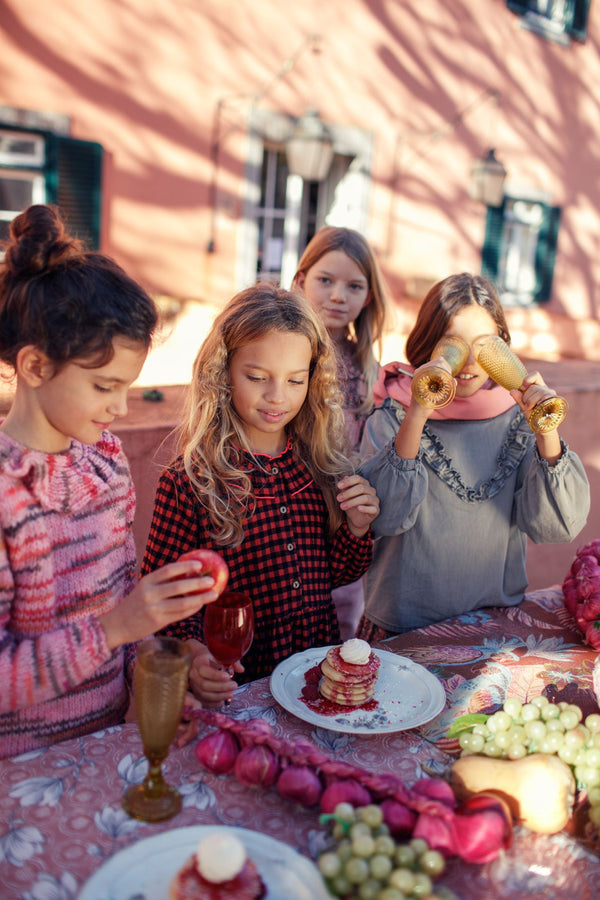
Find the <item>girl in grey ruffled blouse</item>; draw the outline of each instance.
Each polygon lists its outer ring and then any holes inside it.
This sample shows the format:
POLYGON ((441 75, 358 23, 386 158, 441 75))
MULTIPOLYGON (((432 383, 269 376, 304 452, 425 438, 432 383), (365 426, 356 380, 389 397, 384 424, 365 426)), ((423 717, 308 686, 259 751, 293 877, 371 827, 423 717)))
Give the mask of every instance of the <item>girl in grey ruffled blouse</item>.
MULTIPOLYGON (((361 447, 361 474, 370 481, 380 499, 381 511, 372 528, 376 538, 372 565, 366 576, 366 606, 357 635, 369 641, 420 627, 481 607, 517 605, 527 589, 525 561, 527 536, 535 542, 570 542, 584 527, 590 507, 589 484, 580 460, 560 439, 557 430, 533 434, 525 415, 544 398, 556 396, 537 372, 527 375, 520 390, 509 392, 490 380, 473 355, 472 342, 482 334, 499 334, 506 342, 510 340, 501 304, 491 283, 480 277, 460 273, 440 281, 428 292, 406 345, 407 356, 415 371, 429 361, 437 341, 444 335, 460 336, 470 347, 469 356, 456 376, 456 398, 446 407, 435 410, 412 401, 409 378, 393 363, 383 367, 375 392, 377 406, 367 421, 361 447)), ((450 371, 444 358, 435 361, 450 371)))

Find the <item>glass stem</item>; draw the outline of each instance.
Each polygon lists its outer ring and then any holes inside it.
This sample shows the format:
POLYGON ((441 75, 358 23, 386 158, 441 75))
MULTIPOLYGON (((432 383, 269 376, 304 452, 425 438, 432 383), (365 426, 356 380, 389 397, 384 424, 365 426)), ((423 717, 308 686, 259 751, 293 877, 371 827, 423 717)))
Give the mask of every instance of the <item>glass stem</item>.
POLYGON ((148 797, 157 798, 163 795, 167 786, 162 773, 161 761, 149 761, 150 765, 149 770, 143 782, 144 788, 144 792, 148 797))

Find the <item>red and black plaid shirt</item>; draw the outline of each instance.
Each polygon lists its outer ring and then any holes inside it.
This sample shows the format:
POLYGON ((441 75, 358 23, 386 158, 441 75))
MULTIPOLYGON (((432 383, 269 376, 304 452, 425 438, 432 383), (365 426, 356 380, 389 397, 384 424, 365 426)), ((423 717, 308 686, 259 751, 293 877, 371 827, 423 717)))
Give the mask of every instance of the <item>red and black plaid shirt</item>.
MULTIPOLYGON (((142 575, 178 558, 184 552, 199 547, 214 549, 223 556, 230 570, 228 589, 249 594, 254 601, 255 633, 253 644, 243 661, 245 669, 244 681, 269 675, 277 663, 295 653, 311 647, 337 643, 340 639, 336 613, 331 597, 331 589, 356 580, 368 569, 372 554, 372 538, 369 531, 363 538, 354 537, 345 522, 331 538, 328 533, 327 509, 321 492, 303 463, 295 455, 290 443, 280 456, 262 458, 262 469, 245 453, 246 468, 252 480, 257 508, 245 523, 245 537, 240 547, 221 547, 208 537, 211 527, 205 510, 194 497, 181 458, 175 467, 162 473, 158 485, 152 522, 142 568, 142 575)), ((164 632, 178 637, 202 640, 202 616, 201 612, 168 627, 164 632)))

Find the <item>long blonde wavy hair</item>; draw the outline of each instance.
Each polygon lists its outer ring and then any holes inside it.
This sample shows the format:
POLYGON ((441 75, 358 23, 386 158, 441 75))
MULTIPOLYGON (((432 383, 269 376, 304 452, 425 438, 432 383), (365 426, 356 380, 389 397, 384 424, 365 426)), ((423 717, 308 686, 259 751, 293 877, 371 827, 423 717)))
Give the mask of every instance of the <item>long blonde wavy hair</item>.
POLYGON ((342 397, 338 386, 335 353, 325 328, 306 300, 300 295, 263 282, 238 293, 217 316, 194 361, 192 379, 188 390, 183 424, 179 430, 179 450, 194 493, 207 512, 213 528, 212 538, 221 545, 237 546, 243 541, 245 520, 255 508, 250 477, 241 469, 242 455, 239 449, 247 446, 243 423, 232 403, 230 376, 231 360, 238 349, 272 332, 289 332, 305 335, 310 342, 311 356, 307 397, 300 411, 288 426, 288 435, 293 441, 296 455, 300 457, 321 489, 328 509, 331 533, 341 525, 343 515, 335 498, 337 479, 353 470, 347 453, 342 397))

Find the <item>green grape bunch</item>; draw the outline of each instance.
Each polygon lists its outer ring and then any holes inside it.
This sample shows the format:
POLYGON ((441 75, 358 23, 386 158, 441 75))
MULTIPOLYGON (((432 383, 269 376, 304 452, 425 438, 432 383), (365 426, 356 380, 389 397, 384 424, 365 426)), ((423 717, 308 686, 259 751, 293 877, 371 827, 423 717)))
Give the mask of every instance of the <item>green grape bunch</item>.
POLYGON ((586 791, 590 807, 589 818, 595 827, 600 829, 600 713, 591 713, 584 720, 580 707, 563 701, 555 704, 540 694, 524 704, 514 697, 506 699, 501 710, 491 714, 468 714, 455 720, 448 732, 448 737, 457 738, 462 756, 476 754, 505 759, 517 760, 534 753, 554 754, 572 769, 578 790, 586 791))
POLYGON ((339 803, 331 815, 321 815, 321 821, 329 827, 331 845, 318 858, 317 865, 332 896, 349 900, 434 900, 455 900, 455 893, 442 886, 434 887, 434 879, 441 875, 445 868, 445 860, 440 852, 430 848, 425 840, 418 838, 405 842, 398 842, 393 838, 384 822, 381 808, 374 804, 356 808, 348 803, 339 803))

